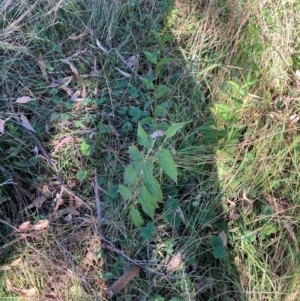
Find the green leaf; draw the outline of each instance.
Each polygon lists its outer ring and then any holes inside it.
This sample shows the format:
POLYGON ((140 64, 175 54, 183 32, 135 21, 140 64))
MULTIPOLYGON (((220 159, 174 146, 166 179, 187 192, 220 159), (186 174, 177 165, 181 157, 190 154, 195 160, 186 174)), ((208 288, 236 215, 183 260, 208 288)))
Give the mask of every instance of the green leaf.
POLYGON ((83 181, 87 176, 87 171, 85 170, 79 170, 76 175, 77 179, 81 181, 83 181))
POLYGON ((149 160, 144 164, 143 168, 143 172, 144 176, 142 180, 145 186, 157 202, 162 202, 163 196, 162 191, 160 185, 156 179, 153 175, 153 161, 149 160))
POLYGON ((140 145, 145 147, 149 149, 153 146, 152 145, 153 140, 144 130, 140 124, 138 124, 137 136, 137 140, 140 145))
POLYGON ((90 154, 91 148, 91 144, 88 142, 84 140, 81 144, 80 149, 83 156, 88 156, 90 154))
POLYGON ((219 245, 215 247, 214 246, 213 252, 213 256, 217 259, 221 259, 225 257, 226 257, 227 253, 224 247, 223 246, 219 246, 219 245))
POLYGON ((134 161, 133 160, 132 165, 135 171, 139 174, 144 169, 145 161, 134 161))
POLYGON ((154 225, 154 223, 150 222, 148 222, 146 226, 142 228, 141 229, 141 235, 144 239, 149 240, 150 240, 151 237, 156 233, 156 229, 154 225))
POLYGON ((141 205, 143 210, 149 217, 153 219, 154 217, 154 212, 157 207, 158 209, 158 206, 155 200, 150 193, 146 188, 144 185, 142 185, 140 191, 140 196, 138 199, 138 201, 141 205))
POLYGON ((158 99, 159 99, 171 91, 172 90, 168 87, 164 85, 161 84, 160 83, 156 89, 155 94, 155 98, 158 99))
POLYGON ((130 199, 132 195, 131 191, 130 190, 130 189, 125 186, 121 185, 119 185, 119 192, 123 199, 126 200, 130 199))
POLYGON ((137 122, 140 118, 141 120, 142 114, 143 112, 141 111, 139 107, 134 107, 130 108, 128 112, 129 116, 133 117, 132 118, 132 121, 137 122))
POLYGON ((143 52, 145 55, 148 61, 154 64, 158 64, 157 63, 158 52, 159 53, 157 50, 152 52, 147 51, 143 51, 143 52))
POLYGON ((164 66, 168 63, 174 61, 174 59, 172 58, 164 58, 158 62, 156 70, 156 75, 159 75, 161 71, 161 70, 163 67, 164 66))
POLYGON ((223 242, 221 238, 218 236, 212 236, 210 240, 211 245, 214 247, 219 246, 223 246, 223 242))
POLYGON ((176 166, 172 156, 170 152, 166 149, 161 149, 159 153, 158 154, 158 160, 161 167, 166 174, 176 183, 177 183, 177 175, 178 175, 176 166))
POLYGON ((125 183, 130 185, 135 184, 136 184, 137 180, 137 173, 134 168, 130 165, 128 165, 125 170, 124 175, 124 181, 125 183))
POLYGON ((216 213, 213 209, 209 208, 207 208, 199 211, 198 216, 198 220, 200 224, 209 224, 213 223, 216 219, 216 213))
POLYGON ((147 76, 141 79, 144 85, 148 88, 153 90, 154 88, 153 80, 156 78, 153 76, 147 76))
POLYGON ((161 105, 157 105, 155 108, 155 115, 158 117, 163 117, 168 114, 168 110, 162 106, 161 105))
POLYGON ((112 199, 114 200, 115 199, 118 197, 119 185, 114 185, 110 187, 109 186, 108 192, 108 196, 112 199))
POLYGON ((150 31, 153 33, 159 45, 162 41, 162 38, 160 33, 159 33, 154 30, 150 31))
POLYGON ((137 88, 133 87, 131 87, 131 89, 129 91, 130 96, 133 98, 137 98, 139 96, 139 92, 137 88))
POLYGON ((166 136, 166 138, 170 138, 174 136, 177 132, 180 129, 186 124, 184 123, 176 123, 172 125, 167 129, 166 136))
POLYGON ((138 161, 142 161, 144 159, 143 155, 135 146, 131 146, 131 148, 130 146, 128 152, 132 160, 138 161))
POLYGON ((149 301, 165 301, 165 297, 164 299, 162 296, 158 294, 155 294, 151 296, 150 297, 149 301))
POLYGON ((164 206, 164 221, 170 223, 177 229, 180 227, 182 220, 178 212, 176 211, 179 207, 179 202, 178 200, 174 198, 169 198, 171 199, 168 199, 164 206))
POLYGON ((135 226, 140 227, 144 224, 144 221, 140 213, 137 209, 136 210, 135 208, 130 211, 130 214, 132 221, 135 225, 135 226))

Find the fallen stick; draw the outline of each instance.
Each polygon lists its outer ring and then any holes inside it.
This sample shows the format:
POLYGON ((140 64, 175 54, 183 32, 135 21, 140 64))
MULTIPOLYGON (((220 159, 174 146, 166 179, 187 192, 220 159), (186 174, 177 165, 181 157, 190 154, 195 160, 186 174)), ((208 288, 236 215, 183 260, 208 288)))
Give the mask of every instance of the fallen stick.
POLYGON ((135 265, 133 265, 130 270, 129 270, 124 274, 107 289, 106 294, 110 298, 119 293, 133 278, 139 275, 139 266, 135 265))

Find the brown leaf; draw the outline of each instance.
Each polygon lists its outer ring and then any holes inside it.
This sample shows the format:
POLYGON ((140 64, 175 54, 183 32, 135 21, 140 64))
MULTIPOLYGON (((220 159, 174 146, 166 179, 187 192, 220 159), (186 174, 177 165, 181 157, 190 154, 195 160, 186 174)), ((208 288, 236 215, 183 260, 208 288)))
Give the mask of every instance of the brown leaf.
POLYGON ((81 93, 78 89, 71 97, 71 100, 77 101, 81 93))
POLYGON ((179 253, 175 254, 171 259, 169 263, 167 265, 166 269, 166 273, 171 273, 177 270, 180 267, 182 260, 180 251, 179 253))
POLYGON ((19 226, 18 230, 21 232, 25 232, 25 233, 29 231, 30 231, 31 227, 31 222, 29 221, 25 222, 24 222, 19 226))
POLYGON ((94 242, 88 250, 84 259, 84 263, 89 266, 94 264, 98 262, 98 257, 97 259, 96 253, 98 252, 99 248, 100 245, 98 240, 95 240, 94 242))
POLYGON ((49 83, 49 79, 47 73, 45 65, 41 51, 39 54, 38 63, 39 67, 46 82, 49 83))
POLYGON ((223 231, 221 231, 218 236, 222 239, 223 243, 223 247, 226 247, 227 245, 227 236, 225 232, 223 231))
POLYGON ((72 215, 77 216, 81 215, 80 214, 73 206, 69 206, 69 211, 72 215))
POLYGON ((240 214, 237 213, 237 210, 235 202, 231 201, 232 200, 228 200, 226 201, 230 204, 229 211, 229 218, 233 220, 236 220, 240 218, 240 214))
POLYGON ((23 97, 16 98, 18 99, 14 102, 16 103, 20 103, 24 104, 29 102, 33 100, 31 97, 27 96, 23 96, 23 97))
POLYGON ((253 211, 253 201, 248 198, 247 197, 247 190, 243 190, 243 200, 246 201, 247 205, 247 207, 245 211, 245 214, 248 215, 253 211))
POLYGON ((22 126, 29 130, 33 132, 35 132, 34 128, 32 126, 26 116, 25 116, 22 112, 21 117, 22 126))
POLYGON ((85 87, 83 87, 81 93, 82 98, 86 98, 87 96, 87 92, 85 87))
POLYGON ((25 208, 28 209, 30 209, 34 207, 39 208, 41 207, 43 203, 47 200, 47 197, 43 195, 38 197, 32 202, 33 203, 29 205, 25 208))
POLYGON ((23 289, 22 291, 22 295, 25 297, 30 298, 28 297, 33 297, 35 294, 36 296, 37 290, 33 287, 29 289, 23 289))
POLYGON ((36 224, 32 226, 32 230, 38 231, 46 229, 49 225, 49 221, 45 219, 46 220, 41 220, 36 224))
POLYGON ((87 28, 84 32, 76 36, 77 35, 73 34, 68 38, 71 40, 75 41, 83 38, 88 32, 87 28))
POLYGON ((69 87, 62 85, 64 86, 60 86, 59 89, 65 91, 70 97, 74 94, 72 90, 72 89, 69 88, 69 87))
POLYGON ((43 185, 42 189, 42 193, 45 197, 50 198, 52 195, 51 190, 50 192, 49 186, 45 184, 46 185, 43 185))
POLYGON ((131 56, 127 61, 127 64, 129 68, 134 69, 138 67, 139 63, 139 55, 135 55, 131 56))
POLYGON ((71 70, 77 78, 79 75, 78 71, 74 64, 67 59, 62 59, 59 61, 63 61, 61 62, 68 64, 71 70))
POLYGON ((59 87, 61 88, 62 86, 66 86, 72 81, 73 77, 74 76, 69 76, 61 79, 53 80, 51 84, 47 86, 50 87, 59 87))
POLYGON ((11 269, 15 266, 16 266, 22 261, 22 257, 20 257, 18 258, 10 263, 10 264, 4 265, 3 264, 0 268, 1 271, 6 271, 11 269))
POLYGON ((69 136, 67 137, 62 140, 56 145, 54 150, 53 153, 57 152, 59 149, 63 147, 63 145, 68 143, 73 142, 73 137, 71 136, 69 136))

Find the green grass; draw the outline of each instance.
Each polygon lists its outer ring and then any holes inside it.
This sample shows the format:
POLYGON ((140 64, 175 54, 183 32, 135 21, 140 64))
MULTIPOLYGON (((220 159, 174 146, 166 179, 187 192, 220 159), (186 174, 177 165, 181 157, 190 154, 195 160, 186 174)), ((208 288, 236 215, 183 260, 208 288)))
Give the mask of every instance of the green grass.
POLYGON ((274 300, 297 301, 299 279, 299 140, 299 55, 297 13, 300 7, 299 1, 270 1, 266 4, 256 1, 177 1, 65 1, 39 0, 18 2, 6 0, 0 5, 0 57, 0 119, 6 121, 0 140, 0 203, 1 257, 0 300, 52 299, 68 300, 105 300, 105 290, 129 269, 132 263, 128 258, 141 263, 140 273, 116 296, 117 300, 274 300), (142 204, 140 192, 145 186, 146 167, 127 152, 132 145, 136 146, 146 162, 153 162, 153 174, 163 194, 163 201, 157 204, 153 216, 142 204), (100 243, 95 232, 97 213, 94 188, 95 169, 97 173, 102 214, 101 230, 106 239, 127 256, 115 252, 100 243), (139 123, 148 135, 158 130, 165 131, 175 123, 185 123, 171 138, 160 137, 149 147, 143 147, 138 129, 139 123), (13 230, 28 220, 33 226, 46 218, 51 224, 44 230, 30 230, 22 240, 13 230), (159 152, 162 148, 169 150, 178 172, 177 184, 170 169, 160 162, 159 152), (60 196, 62 182, 71 192, 63 192, 57 218, 53 213, 53 199, 60 196), (130 182, 124 173, 129 164, 139 171, 136 182, 130 182), (175 254, 181 254, 181 264, 171 273, 166 273, 175 254), (33 137, 21 124, 22 112, 36 131, 33 137), (138 56, 138 65, 133 72, 123 61, 138 56), (131 214, 133 208, 139 210, 144 224, 140 227, 131 214), (118 184, 130 188, 130 196, 121 198, 118 184), (28 103, 15 103, 17 99, 24 96, 32 98, 28 103), (44 202, 37 208, 29 206, 42 197, 44 202), (228 241, 225 247, 219 235, 224 238, 224 231, 228 241), (158 34, 167 41, 159 41, 158 34))

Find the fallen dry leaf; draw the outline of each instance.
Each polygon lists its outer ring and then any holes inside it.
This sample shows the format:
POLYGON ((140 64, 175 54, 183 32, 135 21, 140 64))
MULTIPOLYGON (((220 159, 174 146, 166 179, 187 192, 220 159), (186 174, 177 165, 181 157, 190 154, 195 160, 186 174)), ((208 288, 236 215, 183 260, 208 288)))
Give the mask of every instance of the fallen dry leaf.
POLYGON ((166 133, 166 131, 160 130, 153 132, 150 136, 154 139, 158 137, 163 137, 166 133))
POLYGON ((218 236, 222 239, 223 245, 223 247, 226 247, 227 245, 227 236, 225 232, 223 231, 221 231, 218 236))
POLYGON ((53 153, 57 152, 59 149, 63 147, 63 145, 68 143, 73 142, 73 137, 71 136, 69 136, 67 137, 62 140, 56 145, 53 153))
POLYGON ((40 208, 42 205, 47 199, 48 198, 44 195, 37 197, 31 204, 26 207, 26 209, 30 209, 36 207, 36 208, 40 208))
POLYGON ((229 218, 233 220, 236 220, 240 218, 240 214, 237 213, 237 210, 235 202, 231 201, 232 200, 228 200, 226 201, 230 204, 229 211, 229 218))
POLYGON ((180 267, 182 260, 180 251, 179 253, 175 254, 171 259, 167 265, 166 269, 166 273, 171 273, 177 270, 180 267))
POLYGON ((61 79, 53 80, 51 84, 47 86, 50 87, 60 87, 61 89, 61 86, 66 86, 72 81, 73 77, 74 76, 69 76, 61 79))
POLYGON ((40 69, 42 73, 43 77, 47 83, 49 83, 49 79, 47 73, 44 60, 43 59, 42 53, 41 52, 39 53, 38 64, 40 69))
POLYGON ((31 222, 29 221, 25 222, 24 222, 19 226, 18 230, 21 232, 25 232, 25 233, 29 231, 30 231, 31 227, 31 222))
POLYGON ((81 93, 82 98, 86 98, 87 96, 87 92, 85 87, 83 87, 81 93))
POLYGON ((102 50, 106 55, 108 53, 107 49, 101 45, 100 41, 97 39, 96 40, 96 44, 100 50, 102 50))
POLYGON ((29 289, 23 289, 21 294, 25 297, 28 297, 26 298, 32 297, 37 294, 37 290, 33 287, 29 289))
POLYGON ((92 244, 90 248, 88 248, 88 250, 84 259, 84 264, 89 266, 93 265, 98 262, 98 258, 97 258, 96 254, 99 249, 100 244, 99 241, 100 240, 95 240, 92 244))
POLYGON ((69 37, 69 39, 74 41, 77 40, 82 39, 88 32, 87 28, 84 32, 76 36, 77 35, 73 34, 69 37))
POLYGON ((0 134, 1 136, 4 132, 5 124, 5 120, 0 119, 0 134))
POLYGON ((22 126, 29 130, 33 132, 35 132, 34 128, 32 126, 26 116, 25 116, 22 112, 21 117, 22 126))
POLYGON ((69 87, 62 85, 64 86, 60 86, 59 89, 65 91, 70 97, 74 94, 72 90, 72 89, 69 88, 69 87))
POLYGON ((249 215, 253 210, 253 201, 248 198, 247 197, 247 190, 243 190, 243 200, 246 201, 247 205, 245 212, 246 215, 249 215))
POLYGON ((71 70, 77 78, 79 75, 78 71, 74 64, 67 59, 61 59, 60 61, 68 65, 69 65, 69 66, 71 70))
POLYGON ((16 266, 22 261, 22 257, 20 257, 18 258, 10 263, 11 264, 4 265, 0 267, 0 271, 6 271, 11 269, 15 266, 16 266))
POLYGON ((127 61, 127 64, 129 68, 134 69, 136 69, 138 67, 139 63, 139 55, 135 55, 131 56, 127 61))
POLYGON ((47 228, 49 225, 49 221, 45 219, 46 220, 40 220, 37 224, 33 225, 31 229, 37 231, 43 230, 47 228))
POLYGON ((127 78, 131 77, 131 74, 127 73, 123 71, 118 68, 116 68, 121 74, 127 78))
POLYGON ((16 98, 18 99, 14 102, 16 103, 20 103, 24 104, 29 102, 33 100, 31 97, 27 96, 23 96, 23 97, 16 98))
POLYGON ((48 186, 49 185, 44 184, 46 185, 43 185, 42 190, 42 194, 48 198, 49 198, 53 195, 52 194, 48 186))
POLYGON ((81 215, 80 214, 75 208, 76 207, 70 206, 69 207, 69 211, 72 215, 77 216, 81 215))
POLYGON ((77 101, 81 93, 78 89, 71 97, 71 100, 77 101))

